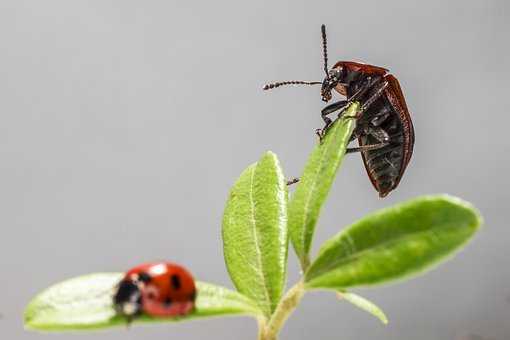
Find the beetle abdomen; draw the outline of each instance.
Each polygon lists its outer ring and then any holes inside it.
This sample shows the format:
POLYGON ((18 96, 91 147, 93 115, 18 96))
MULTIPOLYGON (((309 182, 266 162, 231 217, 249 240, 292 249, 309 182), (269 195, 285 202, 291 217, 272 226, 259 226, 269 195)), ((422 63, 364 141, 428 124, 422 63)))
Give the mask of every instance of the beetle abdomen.
MULTIPOLYGON (((391 191, 396 188, 402 176, 408 161, 408 142, 405 137, 403 122, 401 115, 392 103, 388 97, 388 91, 393 91, 392 87, 388 87, 387 91, 367 108, 362 117, 358 120, 358 124, 364 131, 358 139, 359 146, 376 145, 384 142, 368 132, 371 130, 377 129, 385 131, 389 138, 389 144, 380 148, 373 150, 363 151, 362 154, 364 164, 369 177, 374 187, 379 193, 380 197, 384 197, 391 191)), ((354 93, 366 79, 367 75, 361 75, 351 84, 349 92, 354 93)), ((376 88, 374 87, 360 100, 362 104, 372 95, 376 88)), ((385 75, 381 80, 387 80, 385 75)))
MULTIPOLYGON (((375 150, 363 151, 362 155, 365 167, 373 185, 381 197, 385 196, 397 186, 405 165, 404 160, 404 143, 405 143, 400 120, 396 112, 392 111, 386 120, 380 125, 388 134, 390 138, 390 144, 375 150)), ((363 135, 358 139, 359 145, 373 145, 381 142, 371 135, 363 135)), ((378 113, 370 109, 365 113, 367 118, 375 116, 378 113)))

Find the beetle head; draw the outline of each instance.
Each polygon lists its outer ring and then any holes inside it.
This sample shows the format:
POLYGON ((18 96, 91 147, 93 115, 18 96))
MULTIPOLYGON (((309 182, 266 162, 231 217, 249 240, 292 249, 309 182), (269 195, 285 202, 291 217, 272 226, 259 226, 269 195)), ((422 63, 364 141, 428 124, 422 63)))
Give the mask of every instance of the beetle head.
POLYGON ((332 97, 332 90, 336 88, 338 85, 342 85, 341 80, 342 71, 342 67, 330 69, 327 74, 327 75, 323 81, 322 83, 321 94, 322 99, 324 102, 328 102, 332 97))

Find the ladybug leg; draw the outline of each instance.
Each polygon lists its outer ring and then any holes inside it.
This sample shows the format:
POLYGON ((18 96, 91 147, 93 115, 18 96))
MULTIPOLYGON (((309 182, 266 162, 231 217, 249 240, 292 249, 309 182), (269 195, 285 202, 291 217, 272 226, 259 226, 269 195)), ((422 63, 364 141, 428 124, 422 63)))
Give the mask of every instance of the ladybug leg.
POLYGON ((130 315, 131 316, 125 316, 126 324, 126 328, 130 328, 131 325, 134 319, 134 316, 130 315))

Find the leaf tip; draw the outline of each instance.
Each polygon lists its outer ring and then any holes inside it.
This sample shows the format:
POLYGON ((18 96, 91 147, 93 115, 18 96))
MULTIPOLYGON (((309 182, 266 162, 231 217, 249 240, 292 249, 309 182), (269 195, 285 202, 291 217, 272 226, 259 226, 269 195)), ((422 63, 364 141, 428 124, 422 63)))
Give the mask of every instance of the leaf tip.
POLYGON ((277 154, 270 150, 268 150, 263 154, 257 163, 262 163, 260 162, 268 161, 275 164, 278 164, 279 162, 277 155, 277 154))
POLYGON ((483 217, 478 209, 471 203, 458 197, 452 195, 446 194, 439 194, 441 195, 431 196, 434 198, 455 205, 464 209, 470 213, 473 217, 473 221, 472 228, 476 231, 480 229, 484 225, 484 221, 483 217))
POLYGON ((32 316, 30 312, 27 307, 23 315, 23 324, 25 329, 32 329, 31 325, 32 317, 32 316))
POLYGON ((276 153, 272 152, 274 151, 268 150, 264 153, 263 157, 276 157, 276 153))
POLYGON ((34 321, 37 319, 36 310, 36 306, 34 306, 36 300, 34 299, 28 303, 23 313, 23 325, 26 330, 35 330, 39 327, 37 327, 37 323, 34 321))
POLYGON ((379 321, 385 325, 389 323, 388 319, 386 315, 381 308, 380 308, 372 302, 356 294, 351 293, 341 290, 342 291, 337 291, 336 295, 338 299, 344 299, 359 308, 371 314, 376 317, 379 321))

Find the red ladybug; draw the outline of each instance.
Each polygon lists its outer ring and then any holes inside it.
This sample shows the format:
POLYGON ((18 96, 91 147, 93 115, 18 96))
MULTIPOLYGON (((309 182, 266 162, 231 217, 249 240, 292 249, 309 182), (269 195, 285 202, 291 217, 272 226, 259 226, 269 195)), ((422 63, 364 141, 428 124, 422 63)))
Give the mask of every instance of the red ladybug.
POLYGON ((135 267, 128 271, 118 285, 113 298, 114 306, 118 314, 125 316, 129 321, 142 312, 152 316, 164 317, 173 316, 181 316, 190 313, 194 308, 196 293, 196 289, 194 280, 190 273, 184 268, 178 265, 167 262, 158 262, 143 264, 135 267))

